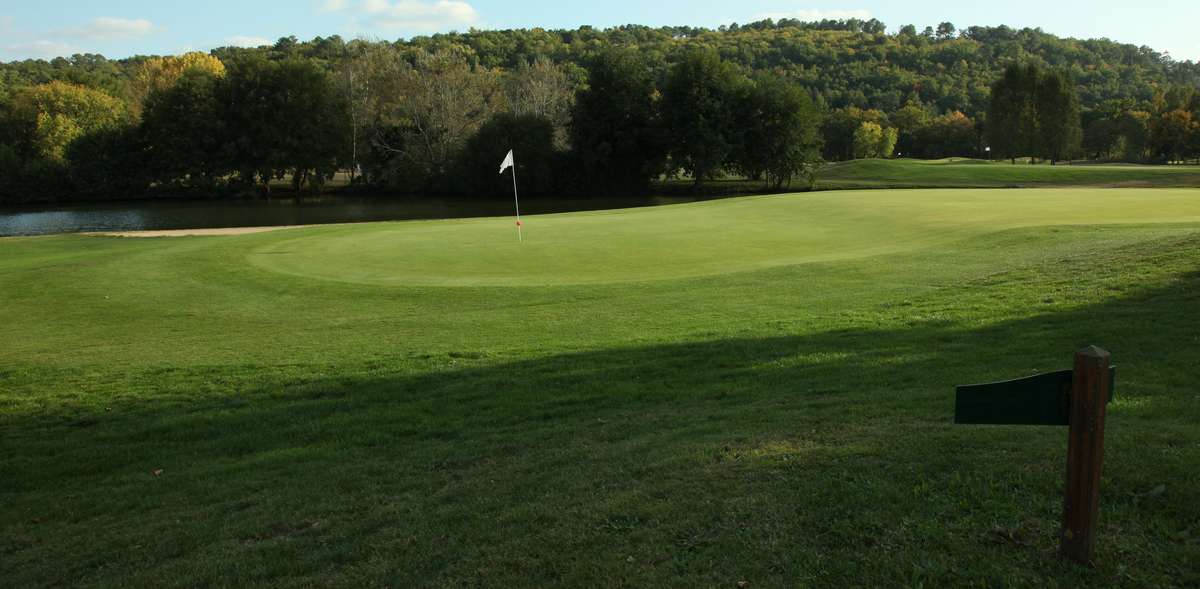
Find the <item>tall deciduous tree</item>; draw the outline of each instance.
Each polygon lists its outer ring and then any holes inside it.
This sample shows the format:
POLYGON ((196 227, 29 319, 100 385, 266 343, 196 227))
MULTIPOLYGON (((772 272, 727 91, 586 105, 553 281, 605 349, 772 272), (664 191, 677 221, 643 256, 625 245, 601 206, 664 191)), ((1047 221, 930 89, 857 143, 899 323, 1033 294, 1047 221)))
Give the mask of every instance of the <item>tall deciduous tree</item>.
MULTIPOLYGON (((879 126, 881 131, 890 126, 888 117, 881 111, 874 109, 862 109, 853 106, 835 110, 823 121, 822 132, 824 139, 824 152, 826 159, 837 161, 852 159, 856 157, 855 146, 855 135, 866 121, 879 126)), ((875 157, 873 154, 865 157, 875 157)))
POLYGON ((993 150, 1001 156, 1015 159, 1022 156, 1045 157, 1052 161, 1069 157, 1079 151, 1082 134, 1078 100, 1074 84, 1065 72, 1043 70, 1033 63, 1011 64, 993 86, 988 118, 988 140, 993 150))
POLYGON ((291 59, 273 63, 255 56, 231 62, 229 73, 220 85, 218 95, 223 121, 228 132, 224 143, 227 156, 244 181, 266 183, 273 178, 282 178, 290 172, 295 189, 307 184, 318 185, 335 172, 348 150, 348 134, 345 97, 338 91, 325 72, 314 63, 291 59))
POLYGON ((101 91, 62 82, 51 82, 17 91, 8 113, 8 124, 18 149, 28 156, 56 162, 63 162, 69 144, 84 134, 127 124, 128 114, 125 104, 101 91))
POLYGON ((187 72, 171 86, 151 92, 145 103, 141 123, 142 134, 147 144, 146 163, 148 169, 159 181, 211 187, 218 177, 233 169, 225 148, 228 135, 224 110, 218 98, 219 77, 202 70, 193 70, 187 72))
POLYGON ((634 52, 626 50, 611 50, 599 54, 588 66, 588 85, 577 96, 570 125, 570 143, 583 174, 583 191, 613 196, 641 195, 647 191, 651 180, 662 172, 665 158, 665 147, 658 114, 654 81, 649 69, 634 52))
POLYGON ((935 158, 954 156, 972 156, 978 153, 978 139, 975 122, 962 113, 955 111, 931 119, 917 131, 919 150, 912 154, 918 157, 935 158))
POLYGON ((505 91, 510 111, 518 116, 530 115, 543 118, 551 123, 555 130, 555 142, 557 147, 565 148, 567 144, 567 130, 576 93, 576 85, 565 67, 558 66, 545 57, 539 57, 531 63, 522 62, 507 78, 505 91))
POLYGON ((854 156, 856 159, 873 158, 880 157, 880 147, 884 140, 884 130, 879 124, 872 122, 863 122, 855 131, 853 135, 854 156))
POLYGON ((502 111, 505 104, 501 74, 497 71, 470 63, 462 53, 448 51, 427 52, 419 49, 413 54, 411 67, 393 58, 384 59, 386 70, 395 78, 378 85, 382 91, 377 108, 379 130, 375 138, 376 149, 391 156, 384 166, 384 172, 394 184, 414 188, 432 188, 431 184, 445 178, 455 157, 469 138, 495 114, 502 111))
POLYGON ((199 52, 189 52, 178 56, 158 57, 151 58, 142 63, 134 72, 129 85, 130 106, 135 116, 140 116, 146 102, 152 93, 168 89, 183 77, 185 73, 194 71, 217 77, 225 75, 225 66, 217 57, 199 52))
POLYGON ((77 85, 55 81, 47 84, 24 88, 17 92, 10 106, 8 123, 17 146, 26 156, 61 162, 70 143, 86 133, 122 126, 128 122, 128 111, 121 101, 103 92, 77 85))
POLYGON ((73 193, 87 199, 106 199, 129 198, 145 194, 149 187, 152 175, 147 163, 146 153, 147 143, 136 126, 119 126, 90 132, 73 141, 65 151, 73 193))
POLYGON ((346 158, 349 141, 349 129, 345 123, 347 119, 347 99, 338 90, 326 72, 311 61, 288 59, 278 65, 272 91, 276 108, 274 121, 276 130, 272 162, 278 174, 290 171, 294 190, 306 185, 318 187, 333 176, 346 158))
POLYGON ((458 193, 475 197, 498 198, 513 198, 510 177, 497 175, 497 167, 511 148, 515 154, 515 162, 522 196, 539 197, 553 196, 557 176, 562 170, 560 154, 554 147, 554 125, 544 116, 528 114, 499 113, 481 127, 477 133, 467 142, 458 160, 458 170, 455 176, 459 180, 458 193))
POLYGON ((669 73, 663 92, 662 112, 669 137, 671 163, 691 175, 697 187, 705 180, 715 176, 728 159, 735 146, 737 130, 733 123, 735 98, 747 80, 732 64, 722 61, 716 51, 709 49, 690 49, 669 73))
POLYGON ((1035 92, 1039 69, 1032 65, 1013 64, 1005 69, 1000 79, 992 86, 990 104, 987 117, 987 136, 991 149, 999 156, 1013 159, 1033 153, 1037 128, 1035 92))
POLYGON ((807 93, 797 85, 774 75, 760 75, 752 85, 747 86, 736 107, 739 134, 734 155, 736 165, 742 173, 750 177, 763 176, 773 188, 779 189, 798 175, 806 176, 811 184, 813 170, 820 159, 820 116, 807 93))
POLYGON ((1150 130, 1150 142, 1156 154, 1167 161, 1178 161, 1190 156, 1194 142, 1194 136, 1200 136, 1200 125, 1195 121, 1191 112, 1181 109, 1176 109, 1164 113, 1153 120, 1150 130))
POLYGON ((1048 159, 1052 162, 1071 158, 1078 154, 1081 148, 1082 134, 1079 103, 1074 83, 1069 74, 1062 70, 1052 70, 1043 73, 1039 81, 1037 92, 1038 114, 1040 137, 1038 155, 1048 159))
POLYGON ((902 107, 892 114, 889 118, 898 131, 898 137, 897 148, 902 156, 917 157, 921 149, 922 139, 919 134, 923 128, 927 126, 933 114, 927 106, 914 99, 909 101, 902 107))

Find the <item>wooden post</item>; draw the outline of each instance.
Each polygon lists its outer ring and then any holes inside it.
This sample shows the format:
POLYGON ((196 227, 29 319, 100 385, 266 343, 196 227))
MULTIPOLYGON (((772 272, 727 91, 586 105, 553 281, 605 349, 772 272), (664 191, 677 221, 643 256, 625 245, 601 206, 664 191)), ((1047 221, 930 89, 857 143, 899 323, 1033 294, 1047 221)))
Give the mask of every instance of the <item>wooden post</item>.
POLYGON ((1095 530, 1099 504, 1099 495, 1103 457, 1106 408, 1111 388, 1110 357, 1109 352, 1094 346, 1090 346, 1075 353, 1070 409, 1067 475, 1060 545, 1060 554, 1080 564, 1090 565, 1093 561, 1095 530))

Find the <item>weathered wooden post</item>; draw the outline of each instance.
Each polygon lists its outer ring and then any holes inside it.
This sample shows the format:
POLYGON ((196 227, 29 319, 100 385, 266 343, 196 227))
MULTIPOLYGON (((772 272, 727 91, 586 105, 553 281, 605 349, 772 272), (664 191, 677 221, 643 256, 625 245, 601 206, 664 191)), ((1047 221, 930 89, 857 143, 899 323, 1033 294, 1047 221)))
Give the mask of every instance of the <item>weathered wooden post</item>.
POLYGON ((1073 370, 1062 370, 1009 381, 959 386, 956 392, 955 422, 961 424, 1044 425, 1069 426, 1067 468, 1063 521, 1060 533, 1060 554, 1081 564, 1091 564, 1094 553, 1095 525, 1098 513, 1106 410, 1107 403, 1112 401, 1116 368, 1110 367, 1110 354, 1094 345, 1075 353, 1073 370))
POLYGON ((1094 346, 1090 346, 1075 353, 1070 410, 1066 485, 1060 551, 1063 556, 1083 564, 1091 564, 1094 554, 1095 525, 1098 515, 1100 485, 1104 451, 1104 437, 1106 408, 1112 386, 1109 352, 1094 346))

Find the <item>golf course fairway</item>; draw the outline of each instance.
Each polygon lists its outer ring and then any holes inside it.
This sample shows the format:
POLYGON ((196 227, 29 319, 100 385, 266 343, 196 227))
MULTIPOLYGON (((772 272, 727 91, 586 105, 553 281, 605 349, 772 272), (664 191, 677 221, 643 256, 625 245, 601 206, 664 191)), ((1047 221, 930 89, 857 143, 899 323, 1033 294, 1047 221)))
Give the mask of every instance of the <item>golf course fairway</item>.
POLYGON ((1196 586, 1200 575, 1200 188, 1049 188, 1043 189, 837 191, 708 201, 682 205, 528 217, 522 244, 511 218, 331 225, 222 236, 132 238, 71 235, 0 239, 0 586, 33 586, 640 586, 1196 586), (1079 567, 1056 557, 1066 446, 1065 428, 953 425, 954 387, 1068 368, 1074 350, 1093 344, 1108 349, 1118 367, 1114 401, 1109 405, 1095 568, 1079 567))

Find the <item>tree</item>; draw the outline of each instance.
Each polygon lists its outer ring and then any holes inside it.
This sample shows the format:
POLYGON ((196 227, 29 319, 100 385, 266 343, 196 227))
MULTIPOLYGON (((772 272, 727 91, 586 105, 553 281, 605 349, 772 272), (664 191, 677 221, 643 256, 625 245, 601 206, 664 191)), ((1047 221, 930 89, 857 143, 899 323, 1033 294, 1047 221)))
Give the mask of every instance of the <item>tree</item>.
POLYGON ((872 122, 863 122, 854 133, 853 138, 854 159, 876 158, 880 156, 880 149, 881 145, 884 141, 884 134, 883 129, 879 124, 872 122))
POLYGON ((348 119, 346 98, 338 91, 327 74, 312 61, 289 59, 279 63, 270 93, 275 99, 275 111, 276 139, 271 160, 278 174, 289 171, 293 174, 293 189, 298 190, 306 184, 318 188, 336 172, 346 158, 349 141, 348 127, 344 123, 348 119))
POLYGON ((776 191, 787 184, 797 175, 806 175, 811 185, 813 168, 820 160, 820 116, 807 92, 798 86, 774 75, 760 75, 745 90, 736 107, 739 135, 734 156, 737 167, 748 177, 763 176, 776 191))
POLYGON ((238 174, 239 183, 248 186, 258 184, 263 191, 268 191, 275 174, 273 150, 277 135, 285 129, 276 122, 275 98, 272 94, 274 71, 277 65, 256 54, 245 53, 227 62, 228 74, 216 88, 218 107, 227 132, 221 152, 238 174))
POLYGON ((582 169, 585 192, 596 192, 611 196, 632 196, 647 193, 651 180, 662 172, 665 159, 665 145, 661 131, 652 73, 633 51, 611 50, 599 54, 588 66, 588 84, 577 96, 569 129, 574 158, 582 169))
POLYGON ((1078 99, 1075 87, 1068 74, 1062 71, 1044 71, 1034 63, 1010 65, 992 88, 991 104, 988 114, 988 139, 994 151, 1004 157, 1014 158, 1023 156, 1044 157, 1053 161, 1070 157, 1078 151, 1082 137, 1078 99))
POLYGON ((189 70, 172 85, 152 92, 145 102, 141 125, 144 139, 147 143, 146 162, 149 171, 159 181, 165 183, 182 183, 211 187, 219 177, 233 170, 225 147, 229 132, 224 111, 218 97, 218 76, 202 70, 189 70))
POLYGON ((1191 112, 1180 109, 1176 109, 1166 112, 1154 119, 1150 129, 1150 143, 1155 154, 1169 162, 1182 160, 1189 156, 1194 143, 1193 135, 1200 132, 1200 127, 1194 119, 1191 112))
POLYGON ((1123 147, 1123 158, 1127 161, 1142 161, 1146 159, 1149 148, 1151 115, 1147 112, 1134 110, 1122 113, 1117 123, 1123 147))
POLYGON ((128 112, 120 101, 103 92, 80 86, 56 81, 42 85, 24 88, 14 96, 9 115, 12 132, 17 148, 27 156, 62 162, 67 148, 72 141, 87 133, 125 125, 128 121, 128 112))
POLYGON ((958 111, 933 118, 917 132, 919 149, 914 154, 920 157, 931 158, 941 158, 955 156, 972 156, 978 153, 978 139, 975 121, 958 111))
POLYGON ((1121 145, 1121 137, 1118 122, 1107 116, 1092 119, 1084 128, 1083 147, 1087 155, 1094 159, 1106 159, 1114 157, 1121 145))
POLYGON ((929 123, 931 116, 930 110, 917 100, 911 100, 889 117, 890 121, 894 124, 898 132, 897 148, 902 156, 918 157, 921 150, 918 146, 919 139, 918 134, 929 123))
POLYGON ((531 64, 523 62, 509 75, 506 85, 506 94, 511 112, 518 115, 532 115, 546 119, 554 126, 556 146, 565 149, 571 110, 575 100, 576 88, 565 68, 554 64, 544 57, 539 57, 531 64))
POLYGON ((999 156, 1013 159, 1035 153, 1038 129, 1036 94, 1036 87, 1040 72, 1036 65, 1029 64, 1013 64, 1005 69, 1000 79, 992 86, 990 105, 987 117, 987 136, 991 149, 999 156))
POLYGON ((133 74, 129 89, 131 99, 130 106, 135 117, 140 116, 147 100, 152 93, 170 88, 188 72, 198 72, 221 78, 225 73, 225 66, 217 57, 199 52, 190 52, 179 56, 158 57, 150 58, 137 67, 133 74))
POLYGON ((953 38, 957 28, 950 22, 941 22, 936 29, 936 38, 944 40, 953 38))
POLYGON ((72 187, 72 193, 91 199, 118 199, 146 193, 151 183, 146 164, 146 142, 136 127, 123 126, 102 129, 83 135, 69 145, 65 154, 72 187))
POLYGON ((728 160, 733 149, 737 131, 733 124, 735 97, 746 80, 731 64, 724 62, 713 49, 692 49, 687 51, 669 73, 663 92, 662 112, 670 142, 671 165, 676 166, 692 176, 696 187, 715 175, 728 160))
POLYGON ((1079 104, 1074 82, 1064 70, 1046 71, 1041 77, 1037 87, 1039 146, 1037 154, 1050 160, 1052 164, 1058 160, 1069 159, 1079 152, 1082 138, 1079 104))
POLYGON ((887 127, 883 129, 881 140, 877 146, 876 157, 883 158, 891 158, 895 152, 895 148, 898 138, 898 131, 893 127, 887 127))
POLYGON ((881 111, 874 109, 862 109, 855 107, 834 110, 824 121, 821 130, 823 138, 825 158, 834 161, 842 161, 856 158, 855 143, 855 135, 859 130, 864 122, 870 122, 880 127, 882 134, 882 129, 890 126, 888 117, 881 111))
POLYGON ((413 190, 438 190, 437 183, 446 178, 456 156, 464 144, 478 129, 505 105, 500 72, 469 63, 462 54, 443 50, 431 53, 420 49, 412 55, 412 66, 394 57, 385 59, 386 68, 379 72, 393 77, 374 85, 373 89, 377 94, 377 131, 374 139, 375 149, 387 158, 375 173, 394 185, 413 190))
POLYGON ((497 175, 496 170, 510 148, 514 151, 521 196, 545 197, 554 195, 556 175, 561 168, 560 161, 561 154, 554 146, 554 125, 544 116, 528 114, 499 113, 481 127, 475 135, 467 141, 458 160, 458 170, 455 176, 461 183, 457 192, 483 198, 512 198, 511 186, 505 177, 497 175))
POLYGON ((297 190, 306 185, 318 186, 334 174, 348 152, 349 134, 346 122, 348 118, 345 99, 322 69, 312 62, 292 59, 272 63, 257 56, 232 61, 227 77, 218 86, 221 117, 226 129, 225 151, 232 167, 239 171, 244 183, 260 182, 265 190, 271 178, 282 178, 291 172, 293 188, 297 190))

